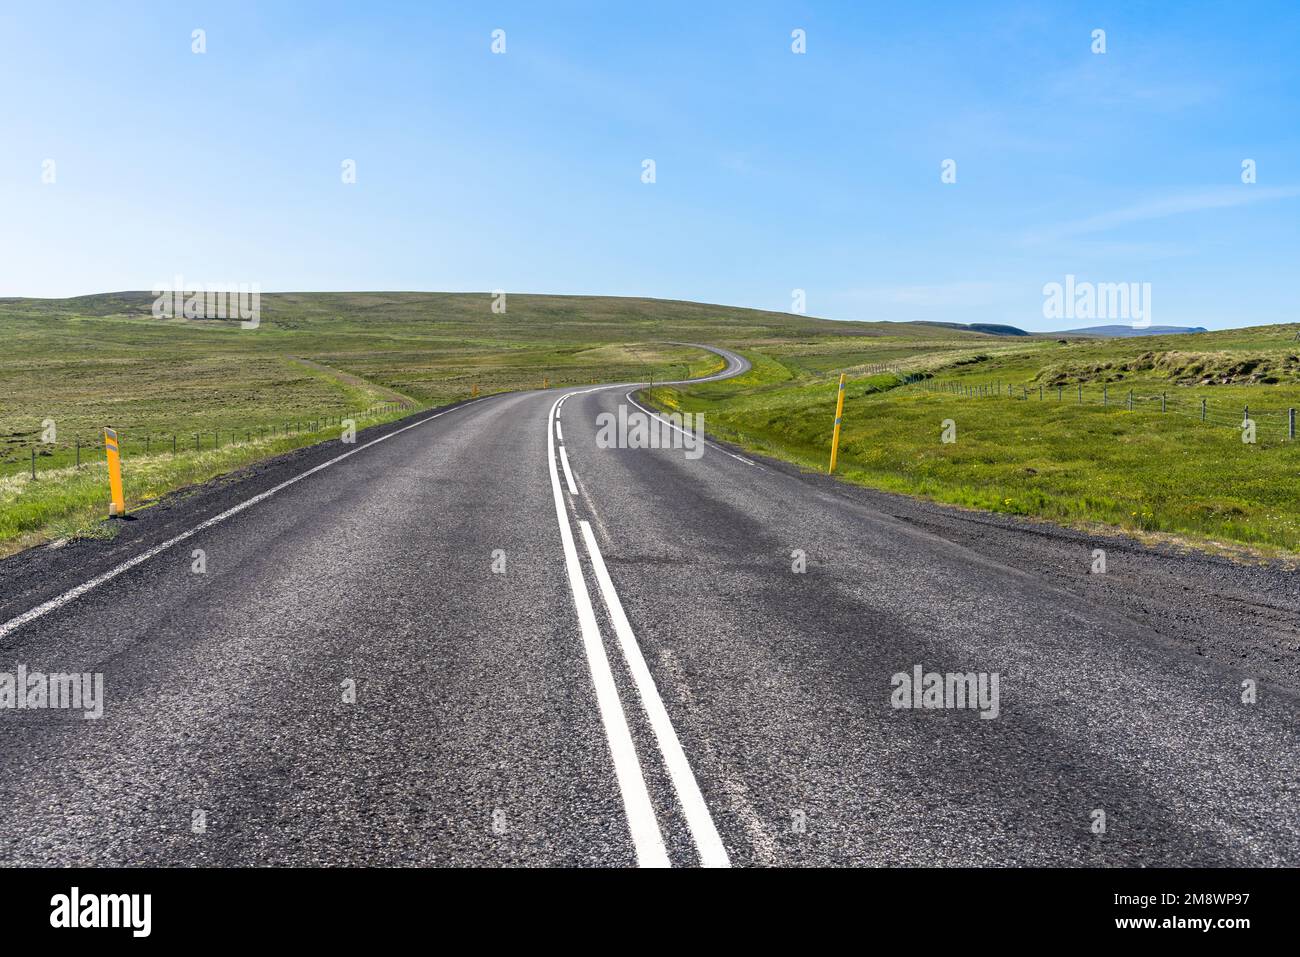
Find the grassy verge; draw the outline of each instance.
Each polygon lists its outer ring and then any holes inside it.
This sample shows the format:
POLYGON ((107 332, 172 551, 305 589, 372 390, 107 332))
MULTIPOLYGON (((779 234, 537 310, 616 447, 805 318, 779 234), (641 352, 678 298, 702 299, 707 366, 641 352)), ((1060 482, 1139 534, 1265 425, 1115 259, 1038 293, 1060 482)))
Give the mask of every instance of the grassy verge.
MULTIPOLYGON (((81 537, 112 536, 117 526, 106 522, 108 479, 102 449, 96 449, 79 469, 72 465, 38 469, 36 480, 26 470, 0 477, 0 558, 45 541, 81 537)), ((218 447, 140 454, 123 453, 122 466, 127 512, 136 513, 169 492, 208 481, 257 462, 298 448, 341 438, 341 427, 326 427, 318 429, 243 439, 218 447)), ((358 415, 355 420, 357 430, 408 414, 406 409, 358 415)))
MULTIPOLYGON (((1060 355, 1055 343, 1037 342, 995 358, 947 357, 947 362, 928 362, 931 377, 914 386, 895 375, 849 377, 837 473, 845 480, 961 506, 1036 517, 1077 526, 1103 524, 1136 534, 1159 533, 1201 544, 1247 545, 1267 554, 1300 552, 1300 488, 1293 478, 1300 465, 1300 445, 1287 439, 1286 409, 1300 406, 1300 384, 1283 381, 1273 384, 1184 385, 1168 375, 1154 374, 1147 359, 1118 379, 1051 378, 1038 398, 1047 358, 1060 355), (1239 425, 1247 405, 1257 426, 1256 443, 1244 443, 1239 425), (944 423, 951 419, 957 441, 943 442, 944 423), (1203 423, 1198 415, 1202 396, 1212 412, 1203 423), (1136 394, 1133 412, 1126 407, 1129 388, 1136 394), (1076 401, 1082 385, 1085 402, 1076 401)), ((701 386, 653 389, 649 399, 664 408, 705 413, 709 432, 743 447, 819 471, 827 467, 836 396, 835 376, 805 373, 778 357, 751 352, 756 368, 746 377, 701 386)), ((1152 351, 1147 343, 1126 345, 1135 358, 1152 351)), ((1116 347, 1083 344, 1088 352, 1116 347)), ((1240 348, 1259 348, 1247 335, 1240 348)))

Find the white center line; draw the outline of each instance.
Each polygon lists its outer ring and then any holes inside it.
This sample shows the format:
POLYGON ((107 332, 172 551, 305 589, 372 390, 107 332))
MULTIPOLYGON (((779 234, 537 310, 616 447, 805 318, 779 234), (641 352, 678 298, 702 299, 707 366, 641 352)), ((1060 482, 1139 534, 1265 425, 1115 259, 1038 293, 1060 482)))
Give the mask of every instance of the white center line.
POLYGON ((564 474, 568 489, 570 494, 576 496, 579 494, 574 482, 574 479, 567 456, 567 452, 564 446, 560 446, 559 451, 564 474))
MULTIPOLYGON (((548 468, 569 583, 574 599, 584 648, 625 811, 639 867, 667 867, 671 866, 609 664, 579 561, 555 464, 554 433, 548 422, 548 468)), ((551 409, 548 419, 553 419, 559 399, 551 409)))
POLYGON ((597 542, 587 521, 580 520, 579 525, 611 620, 630 671, 697 848, 702 865, 706 867, 730 867, 729 858, 650 672, 608 572, 597 542))

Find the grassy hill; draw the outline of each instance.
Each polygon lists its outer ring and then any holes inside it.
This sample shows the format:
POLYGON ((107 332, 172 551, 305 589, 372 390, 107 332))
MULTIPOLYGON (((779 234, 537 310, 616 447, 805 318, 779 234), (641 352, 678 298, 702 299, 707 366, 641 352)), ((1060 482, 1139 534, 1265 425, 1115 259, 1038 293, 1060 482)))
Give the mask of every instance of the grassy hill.
POLYGON ((602 297, 509 295, 505 314, 493 313, 491 295, 422 293, 280 294, 263 296, 260 328, 244 331, 235 320, 153 319, 149 293, 129 292, 61 300, 0 300, 0 554, 56 536, 108 533, 100 429, 112 425, 122 436, 129 507, 138 509, 166 492, 293 448, 339 436, 338 419, 352 416, 360 426, 470 396, 539 386, 699 376, 720 366, 715 356, 677 342, 702 342, 733 347, 751 357, 755 368, 741 379, 652 393, 663 406, 706 412, 709 431, 750 448, 820 470, 827 464, 838 373, 850 375, 839 471, 846 480, 985 509, 1270 550, 1300 551, 1300 494, 1294 480, 1300 457, 1288 436, 1288 409, 1300 406, 1300 350, 1295 325, 1135 338, 987 335, 939 324, 855 323, 689 302, 602 297), (1240 424, 1248 414, 1256 426, 1256 443, 1242 443, 1240 424), (955 422, 957 442, 940 442, 941 422, 955 422), (47 421, 55 424, 55 442, 44 442, 47 421), (38 478, 29 477, 35 449, 38 478))
POLYGON ((671 342, 696 341, 767 349, 783 355, 793 374, 813 374, 830 368, 959 348, 984 338, 957 331, 882 323, 839 323, 817 318, 688 302, 602 297, 509 295, 504 313, 493 313, 489 294, 379 293, 263 295, 260 327, 247 330, 231 319, 154 319, 149 292, 127 292, 57 300, 0 299, 0 521, 0 553, 46 539, 98 530, 105 506, 101 429, 111 425, 122 437, 129 507, 136 509, 175 487, 200 482, 266 456, 338 435, 338 418, 355 417, 360 426, 481 393, 573 384, 700 375, 721 365, 716 356, 671 342), (37 479, 30 479, 34 451, 37 479))

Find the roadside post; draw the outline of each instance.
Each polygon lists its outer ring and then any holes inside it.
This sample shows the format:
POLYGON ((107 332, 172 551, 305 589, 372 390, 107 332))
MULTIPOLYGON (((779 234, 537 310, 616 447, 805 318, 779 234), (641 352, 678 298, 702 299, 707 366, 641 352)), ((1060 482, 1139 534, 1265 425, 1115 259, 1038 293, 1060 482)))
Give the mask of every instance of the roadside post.
POLYGON ((104 436, 111 496, 109 517, 120 517, 125 515, 125 509, 120 464, 119 446, 117 434, 112 428, 104 428, 104 436))
POLYGON ((832 445, 828 474, 832 474, 835 470, 841 428, 845 389, 846 373, 841 373, 839 378, 836 410, 834 422, 832 445))

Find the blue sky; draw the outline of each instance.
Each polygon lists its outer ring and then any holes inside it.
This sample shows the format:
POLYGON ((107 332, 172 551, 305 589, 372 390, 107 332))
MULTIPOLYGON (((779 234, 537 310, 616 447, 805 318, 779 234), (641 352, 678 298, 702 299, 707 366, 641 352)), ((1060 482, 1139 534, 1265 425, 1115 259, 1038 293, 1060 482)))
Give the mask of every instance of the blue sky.
POLYGON ((1041 330, 1089 324, 1043 318, 1043 285, 1073 274, 1082 282, 1150 282, 1152 322, 1217 328, 1300 319, 1300 3, 842 3, 633 4, 165 3, 76 4, 10 1, 0 15, 0 295, 57 296, 151 287, 179 273, 194 282, 259 282, 264 290, 423 289, 657 296, 789 310, 794 289, 805 289, 808 313, 840 319, 992 321, 1041 330), (1256 160, 1257 183, 1241 183, 1242 160, 1256 160), (191 53, 193 29, 206 30, 207 53, 191 53), (791 53, 793 29, 806 30, 807 53, 791 53), (492 30, 506 30, 506 54, 491 53, 492 30), (943 160, 956 160, 957 182, 940 182, 943 160), (357 183, 342 183, 343 160, 356 160, 357 183), (1106 30, 1106 53, 1090 52, 1096 28, 1106 30), (641 182, 645 158, 656 161, 656 183, 641 182), (42 183, 45 160, 54 159, 55 183, 42 183))

